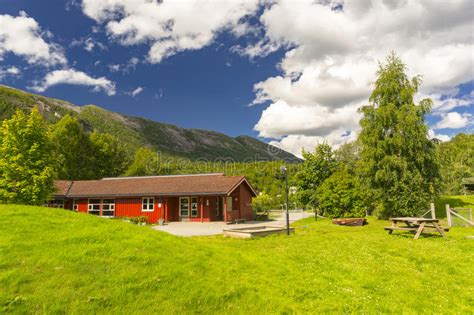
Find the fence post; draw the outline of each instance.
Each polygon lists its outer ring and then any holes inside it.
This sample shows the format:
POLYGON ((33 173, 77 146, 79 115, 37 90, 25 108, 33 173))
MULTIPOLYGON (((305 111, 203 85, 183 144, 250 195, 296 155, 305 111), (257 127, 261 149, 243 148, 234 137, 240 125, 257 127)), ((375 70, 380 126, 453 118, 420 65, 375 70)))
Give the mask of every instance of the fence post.
POLYGON ((436 218, 435 206, 434 203, 430 203, 431 214, 431 218, 433 219, 437 219, 436 218))
POLYGON ((453 226, 452 225, 451 212, 449 204, 446 204, 446 212, 448 224, 449 227, 453 226))

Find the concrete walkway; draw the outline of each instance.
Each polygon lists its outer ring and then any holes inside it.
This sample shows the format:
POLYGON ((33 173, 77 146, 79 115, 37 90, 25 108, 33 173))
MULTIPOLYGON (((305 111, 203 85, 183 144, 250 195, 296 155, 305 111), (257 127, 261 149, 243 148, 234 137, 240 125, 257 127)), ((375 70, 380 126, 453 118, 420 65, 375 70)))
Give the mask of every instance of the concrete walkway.
MULTIPOLYGON (((283 216, 274 221, 253 221, 242 224, 236 224, 228 225, 221 222, 171 222, 163 226, 152 226, 153 229, 166 232, 178 236, 206 236, 223 234, 223 229, 240 228, 262 226, 277 226, 281 227, 285 226, 285 216, 283 216)), ((290 223, 308 217, 313 216, 313 214, 304 212, 302 213, 290 213, 290 223)))

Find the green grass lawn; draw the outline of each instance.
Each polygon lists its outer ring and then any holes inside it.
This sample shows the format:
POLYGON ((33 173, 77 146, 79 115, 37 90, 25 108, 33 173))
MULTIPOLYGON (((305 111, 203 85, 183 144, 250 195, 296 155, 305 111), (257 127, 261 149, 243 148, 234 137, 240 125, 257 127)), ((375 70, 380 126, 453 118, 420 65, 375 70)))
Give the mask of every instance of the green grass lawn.
POLYGON ((190 313, 308 313, 323 312, 472 313, 474 306, 474 240, 465 236, 474 235, 473 228, 453 228, 446 239, 439 237, 423 237, 414 242, 411 234, 397 233, 390 235, 382 229, 386 222, 370 221, 369 225, 362 227, 343 227, 330 224, 329 220, 314 221, 313 217, 296 223, 296 234, 289 238, 282 235, 253 240, 226 239, 221 236, 192 238, 175 237, 149 228, 57 209, 2 205, 0 211, 0 313, 190 313))

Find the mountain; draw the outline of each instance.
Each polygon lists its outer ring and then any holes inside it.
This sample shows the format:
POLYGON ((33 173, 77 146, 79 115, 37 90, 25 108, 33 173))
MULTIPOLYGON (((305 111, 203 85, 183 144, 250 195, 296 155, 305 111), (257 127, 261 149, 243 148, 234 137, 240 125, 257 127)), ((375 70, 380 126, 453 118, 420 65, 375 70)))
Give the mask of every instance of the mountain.
POLYGON ((240 162, 244 161, 281 160, 296 162, 301 160, 292 154, 248 136, 231 137, 219 132, 199 129, 188 129, 169 124, 162 123, 143 118, 119 114, 94 105, 77 106, 65 101, 49 98, 0 85, 0 120, 11 117, 17 109, 30 110, 36 105, 47 121, 54 124, 63 116, 69 114, 77 117, 87 130, 102 133, 110 133, 116 136, 125 143, 136 149, 143 146, 160 151, 167 155, 195 160, 208 160, 212 161, 219 160, 240 162))

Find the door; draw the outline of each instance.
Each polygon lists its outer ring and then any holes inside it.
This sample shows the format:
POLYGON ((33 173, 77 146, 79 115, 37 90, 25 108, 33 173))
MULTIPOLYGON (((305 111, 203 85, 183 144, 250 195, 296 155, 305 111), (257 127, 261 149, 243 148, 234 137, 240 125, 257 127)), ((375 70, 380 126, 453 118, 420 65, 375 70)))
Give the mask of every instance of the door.
POLYGON ((180 219, 181 221, 185 221, 189 220, 190 210, 190 202, 189 197, 180 197, 179 200, 179 213, 180 219))
POLYGON ((216 221, 222 221, 223 219, 223 209, 221 199, 221 197, 216 197, 215 204, 214 202, 213 216, 216 221))

